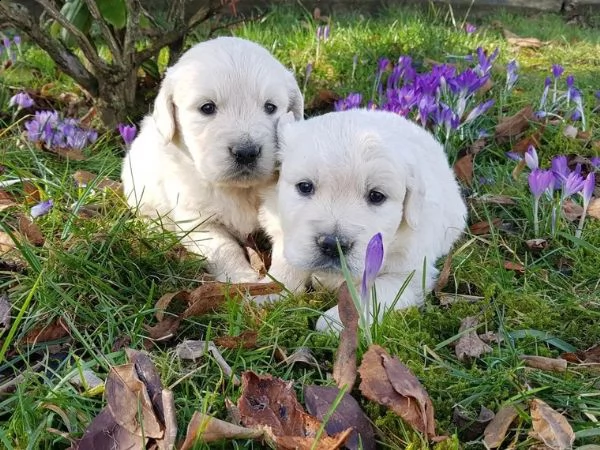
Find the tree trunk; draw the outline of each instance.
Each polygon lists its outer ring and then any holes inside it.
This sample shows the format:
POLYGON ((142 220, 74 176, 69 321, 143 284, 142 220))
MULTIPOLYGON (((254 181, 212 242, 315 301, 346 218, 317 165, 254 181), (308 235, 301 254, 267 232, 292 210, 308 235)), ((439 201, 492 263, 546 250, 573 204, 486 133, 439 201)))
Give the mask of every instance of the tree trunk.
POLYGON ((126 122, 128 118, 137 118, 140 113, 136 95, 138 91, 137 86, 137 70, 132 70, 122 81, 115 81, 113 77, 104 78, 99 76, 99 92, 95 103, 100 118, 108 129, 114 129, 120 123, 126 122))

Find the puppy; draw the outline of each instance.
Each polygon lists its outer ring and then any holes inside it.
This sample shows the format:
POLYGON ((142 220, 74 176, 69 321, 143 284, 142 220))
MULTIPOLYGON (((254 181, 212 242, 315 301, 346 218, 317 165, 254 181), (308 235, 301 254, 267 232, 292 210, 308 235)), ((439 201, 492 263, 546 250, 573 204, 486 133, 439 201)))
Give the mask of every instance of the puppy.
POLYGON ((206 257, 209 271, 220 281, 247 282, 257 281, 258 275, 250 266, 241 243, 259 227, 258 218, 261 191, 274 184, 277 122, 289 111, 297 121, 303 118, 303 98, 294 76, 263 47, 241 38, 222 37, 198 44, 183 54, 177 63, 167 71, 155 102, 153 114, 144 119, 138 136, 132 144, 123 164, 122 178, 129 205, 143 215, 161 219, 164 227, 179 232, 187 249, 206 257))
MULTIPOLYGON (((343 282, 338 247, 338 242, 353 277, 358 285, 363 273, 367 244, 376 233, 381 233, 384 247, 383 266, 375 281, 376 295, 380 319, 385 309, 392 306, 405 280, 414 272, 412 279, 396 303, 396 309, 422 304, 425 292, 431 290, 437 277, 436 260, 449 251, 465 227, 466 208, 443 148, 426 130, 396 114, 382 111, 350 110, 326 114, 306 121, 282 125, 279 131, 281 171, 277 186, 266 194, 261 210, 261 222, 273 241, 271 275, 293 292, 303 291, 309 282, 333 289, 343 282)), ((340 328, 338 311, 336 307, 326 312, 317 322, 317 329, 340 328)))

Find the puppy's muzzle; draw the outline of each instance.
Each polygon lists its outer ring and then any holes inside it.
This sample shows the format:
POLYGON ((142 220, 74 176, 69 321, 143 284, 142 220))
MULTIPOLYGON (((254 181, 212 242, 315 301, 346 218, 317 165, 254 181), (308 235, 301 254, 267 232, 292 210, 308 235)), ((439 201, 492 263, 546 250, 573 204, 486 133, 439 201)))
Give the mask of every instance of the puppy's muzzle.
POLYGON ((345 255, 353 248, 353 242, 342 236, 334 234, 322 234, 316 238, 316 243, 322 255, 330 259, 335 260, 339 259, 338 243, 342 253, 345 255))
POLYGON ((229 150, 234 159, 236 163, 242 166, 253 166, 261 154, 262 148, 256 144, 245 142, 247 143, 243 143, 229 147, 229 150))

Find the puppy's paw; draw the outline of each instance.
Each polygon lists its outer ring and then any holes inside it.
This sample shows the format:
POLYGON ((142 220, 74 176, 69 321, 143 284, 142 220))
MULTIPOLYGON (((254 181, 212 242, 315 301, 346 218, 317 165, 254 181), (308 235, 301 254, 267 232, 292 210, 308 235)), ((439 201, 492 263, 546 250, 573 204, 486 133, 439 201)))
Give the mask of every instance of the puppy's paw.
POLYGON ((336 335, 340 333, 343 328, 339 314, 337 305, 324 313, 318 320, 316 326, 317 331, 334 333, 336 335))

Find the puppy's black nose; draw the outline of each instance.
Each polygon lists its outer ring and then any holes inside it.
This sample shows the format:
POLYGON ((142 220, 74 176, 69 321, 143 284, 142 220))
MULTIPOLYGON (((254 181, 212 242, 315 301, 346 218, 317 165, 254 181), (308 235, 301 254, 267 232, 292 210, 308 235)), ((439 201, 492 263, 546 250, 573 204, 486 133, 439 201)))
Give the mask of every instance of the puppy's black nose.
POLYGON ((343 254, 346 254, 352 247, 352 243, 346 239, 340 236, 331 234, 324 234, 317 237, 316 242, 322 254, 331 258, 336 258, 339 256, 338 249, 338 242, 343 254))
POLYGON ((229 148, 230 152, 234 156, 235 160, 238 164, 245 165, 249 165, 255 162, 259 156, 261 152, 261 147, 250 143, 243 143, 229 148))

